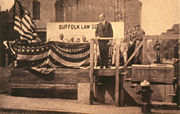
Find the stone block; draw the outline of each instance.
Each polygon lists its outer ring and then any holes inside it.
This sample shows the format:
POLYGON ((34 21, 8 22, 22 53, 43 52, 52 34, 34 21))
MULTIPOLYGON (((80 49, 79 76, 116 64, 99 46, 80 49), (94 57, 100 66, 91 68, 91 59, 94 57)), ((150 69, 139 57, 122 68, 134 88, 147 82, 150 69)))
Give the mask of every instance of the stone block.
POLYGON ((78 102, 80 102, 86 104, 90 104, 90 83, 78 83, 78 102))
POLYGON ((174 69, 173 65, 157 64, 152 64, 150 65, 133 65, 132 68, 132 81, 136 82, 140 82, 144 80, 151 81, 149 82, 162 83, 166 83, 170 84, 173 83, 174 79, 174 69))
POLYGON ((173 85, 151 85, 151 88, 153 91, 151 99, 152 97, 152 101, 165 102, 173 102, 173 98, 172 94, 175 94, 175 89, 174 91, 173 85))

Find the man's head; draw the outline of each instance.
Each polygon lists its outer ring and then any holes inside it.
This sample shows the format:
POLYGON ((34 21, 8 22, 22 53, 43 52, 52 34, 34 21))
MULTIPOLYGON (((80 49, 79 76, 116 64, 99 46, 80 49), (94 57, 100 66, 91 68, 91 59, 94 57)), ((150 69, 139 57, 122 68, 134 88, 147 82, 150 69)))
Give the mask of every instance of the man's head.
POLYGON ((136 25, 136 29, 139 30, 141 29, 140 25, 136 25))
POLYGON ((82 39, 83 40, 81 41, 86 42, 86 38, 83 34, 82 39))
POLYGON ((105 21, 105 16, 106 18, 105 13, 104 15, 103 13, 99 15, 99 20, 102 21, 100 22, 105 21))
POLYGON ((74 42, 74 37, 72 37, 71 40, 71 42, 74 42))
POLYGON ((59 36, 61 41, 62 40, 64 39, 64 35, 61 33, 59 36))

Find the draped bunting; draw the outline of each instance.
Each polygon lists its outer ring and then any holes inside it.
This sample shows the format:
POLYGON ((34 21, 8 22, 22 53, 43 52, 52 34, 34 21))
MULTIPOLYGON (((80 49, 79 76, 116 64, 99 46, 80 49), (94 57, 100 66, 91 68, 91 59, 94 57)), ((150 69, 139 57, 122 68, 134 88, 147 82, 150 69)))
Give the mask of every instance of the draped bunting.
POLYGON ((18 66, 20 67, 37 66, 48 65, 52 67, 52 68, 57 67, 66 67, 77 68, 89 64, 90 51, 90 47, 89 43, 73 43, 55 42, 51 42, 35 43, 25 44, 16 42, 12 42, 8 44, 10 51, 12 52, 16 55, 16 59, 18 62, 18 66))

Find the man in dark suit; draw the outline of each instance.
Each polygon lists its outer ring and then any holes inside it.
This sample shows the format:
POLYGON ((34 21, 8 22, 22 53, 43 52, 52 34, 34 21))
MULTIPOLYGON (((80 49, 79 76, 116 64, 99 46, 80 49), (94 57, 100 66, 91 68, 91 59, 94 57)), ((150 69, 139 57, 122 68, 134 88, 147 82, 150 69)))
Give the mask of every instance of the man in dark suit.
POLYGON ((109 40, 106 40, 106 37, 113 37, 113 32, 112 27, 110 23, 111 22, 109 22, 105 20, 105 16, 106 15, 103 14, 99 15, 99 18, 100 22, 97 26, 95 34, 96 37, 100 37, 105 39, 99 40, 98 39, 100 54, 101 63, 101 67, 102 69, 104 65, 107 69, 109 67, 108 63, 109 59, 108 61, 109 55, 109 40))

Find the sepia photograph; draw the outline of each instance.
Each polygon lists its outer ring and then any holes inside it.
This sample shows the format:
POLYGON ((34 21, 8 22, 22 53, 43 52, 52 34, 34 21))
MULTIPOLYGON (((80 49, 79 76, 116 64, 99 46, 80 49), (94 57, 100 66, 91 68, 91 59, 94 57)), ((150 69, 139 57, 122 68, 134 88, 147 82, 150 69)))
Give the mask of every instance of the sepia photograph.
POLYGON ((0 114, 142 114, 140 113, 149 114, 180 114, 180 32, 180 0, 0 0, 0 114))

